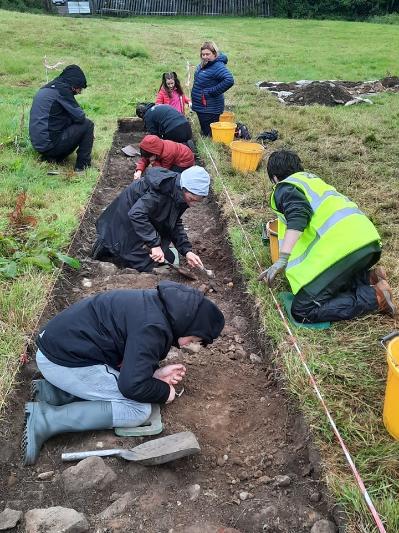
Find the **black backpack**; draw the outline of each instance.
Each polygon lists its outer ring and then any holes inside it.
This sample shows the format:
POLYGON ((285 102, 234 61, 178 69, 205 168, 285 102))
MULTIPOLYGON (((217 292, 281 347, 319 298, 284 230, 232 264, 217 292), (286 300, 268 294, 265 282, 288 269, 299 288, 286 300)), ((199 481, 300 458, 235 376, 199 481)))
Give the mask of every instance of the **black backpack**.
POLYGON ((250 140, 251 136, 248 129, 246 125, 238 122, 236 126, 235 133, 235 138, 239 139, 250 140))

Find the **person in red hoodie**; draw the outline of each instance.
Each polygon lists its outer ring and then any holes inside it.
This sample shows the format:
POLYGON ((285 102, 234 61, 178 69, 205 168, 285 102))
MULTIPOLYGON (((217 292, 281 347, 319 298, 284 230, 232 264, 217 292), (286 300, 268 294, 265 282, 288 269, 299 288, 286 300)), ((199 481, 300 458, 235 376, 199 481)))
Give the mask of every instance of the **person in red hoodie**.
POLYGON ((191 106, 191 100, 185 95, 180 82, 175 72, 170 72, 162 74, 162 80, 155 104, 166 104, 172 106, 184 115, 185 113, 185 105, 191 106))
POLYGON ((180 172, 195 165, 194 155, 191 149, 184 144, 168 140, 163 140, 155 135, 146 135, 142 140, 139 146, 142 157, 137 162, 134 177, 135 180, 140 179, 144 170, 150 165, 154 167, 161 167, 176 172, 180 172))

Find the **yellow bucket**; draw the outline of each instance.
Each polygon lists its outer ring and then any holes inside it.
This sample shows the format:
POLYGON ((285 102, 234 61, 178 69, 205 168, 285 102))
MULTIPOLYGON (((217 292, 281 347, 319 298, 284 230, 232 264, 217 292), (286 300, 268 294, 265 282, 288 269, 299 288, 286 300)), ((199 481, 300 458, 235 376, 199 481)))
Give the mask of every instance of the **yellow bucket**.
POLYGON ((261 144, 257 143, 239 140, 231 142, 230 147, 232 151, 232 167, 243 172, 256 171, 264 153, 264 148, 261 144))
POLYGON ((270 247, 270 252, 272 263, 276 262, 279 258, 279 253, 278 230, 278 219, 274 219, 267 222, 266 227, 267 233, 269 237, 270 247))
POLYGON ((396 331, 383 338, 382 342, 385 348, 384 342, 389 340, 387 347, 387 354, 388 370, 383 413, 383 422, 388 432, 397 440, 399 440, 399 331, 396 331))
POLYGON ((233 141, 236 127, 236 124, 231 122, 216 122, 210 124, 212 132, 212 138, 214 142, 223 143, 229 145, 233 141))
POLYGON ((225 111, 220 115, 219 120, 221 122, 234 122, 235 118, 235 114, 233 112, 227 111, 225 111))

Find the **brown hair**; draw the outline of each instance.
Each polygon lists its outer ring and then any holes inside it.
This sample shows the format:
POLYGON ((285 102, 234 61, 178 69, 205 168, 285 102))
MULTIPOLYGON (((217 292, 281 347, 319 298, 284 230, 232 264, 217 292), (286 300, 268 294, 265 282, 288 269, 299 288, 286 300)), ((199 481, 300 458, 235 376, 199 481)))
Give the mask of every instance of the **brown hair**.
POLYGON ((201 57, 201 52, 206 49, 209 50, 217 56, 219 55, 219 51, 217 45, 212 41, 207 41, 203 43, 200 49, 200 55, 201 57))

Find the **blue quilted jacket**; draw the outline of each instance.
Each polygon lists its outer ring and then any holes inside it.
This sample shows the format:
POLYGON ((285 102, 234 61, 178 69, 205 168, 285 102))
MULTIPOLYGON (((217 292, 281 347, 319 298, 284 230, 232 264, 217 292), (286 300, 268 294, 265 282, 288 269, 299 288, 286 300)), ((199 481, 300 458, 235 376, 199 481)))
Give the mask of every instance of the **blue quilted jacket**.
POLYGON ((195 72, 193 86, 191 94, 192 102, 192 109, 197 112, 204 113, 221 114, 224 110, 224 93, 234 85, 234 78, 226 66, 228 59, 226 55, 220 54, 214 61, 208 62, 203 68, 199 64, 195 72))

